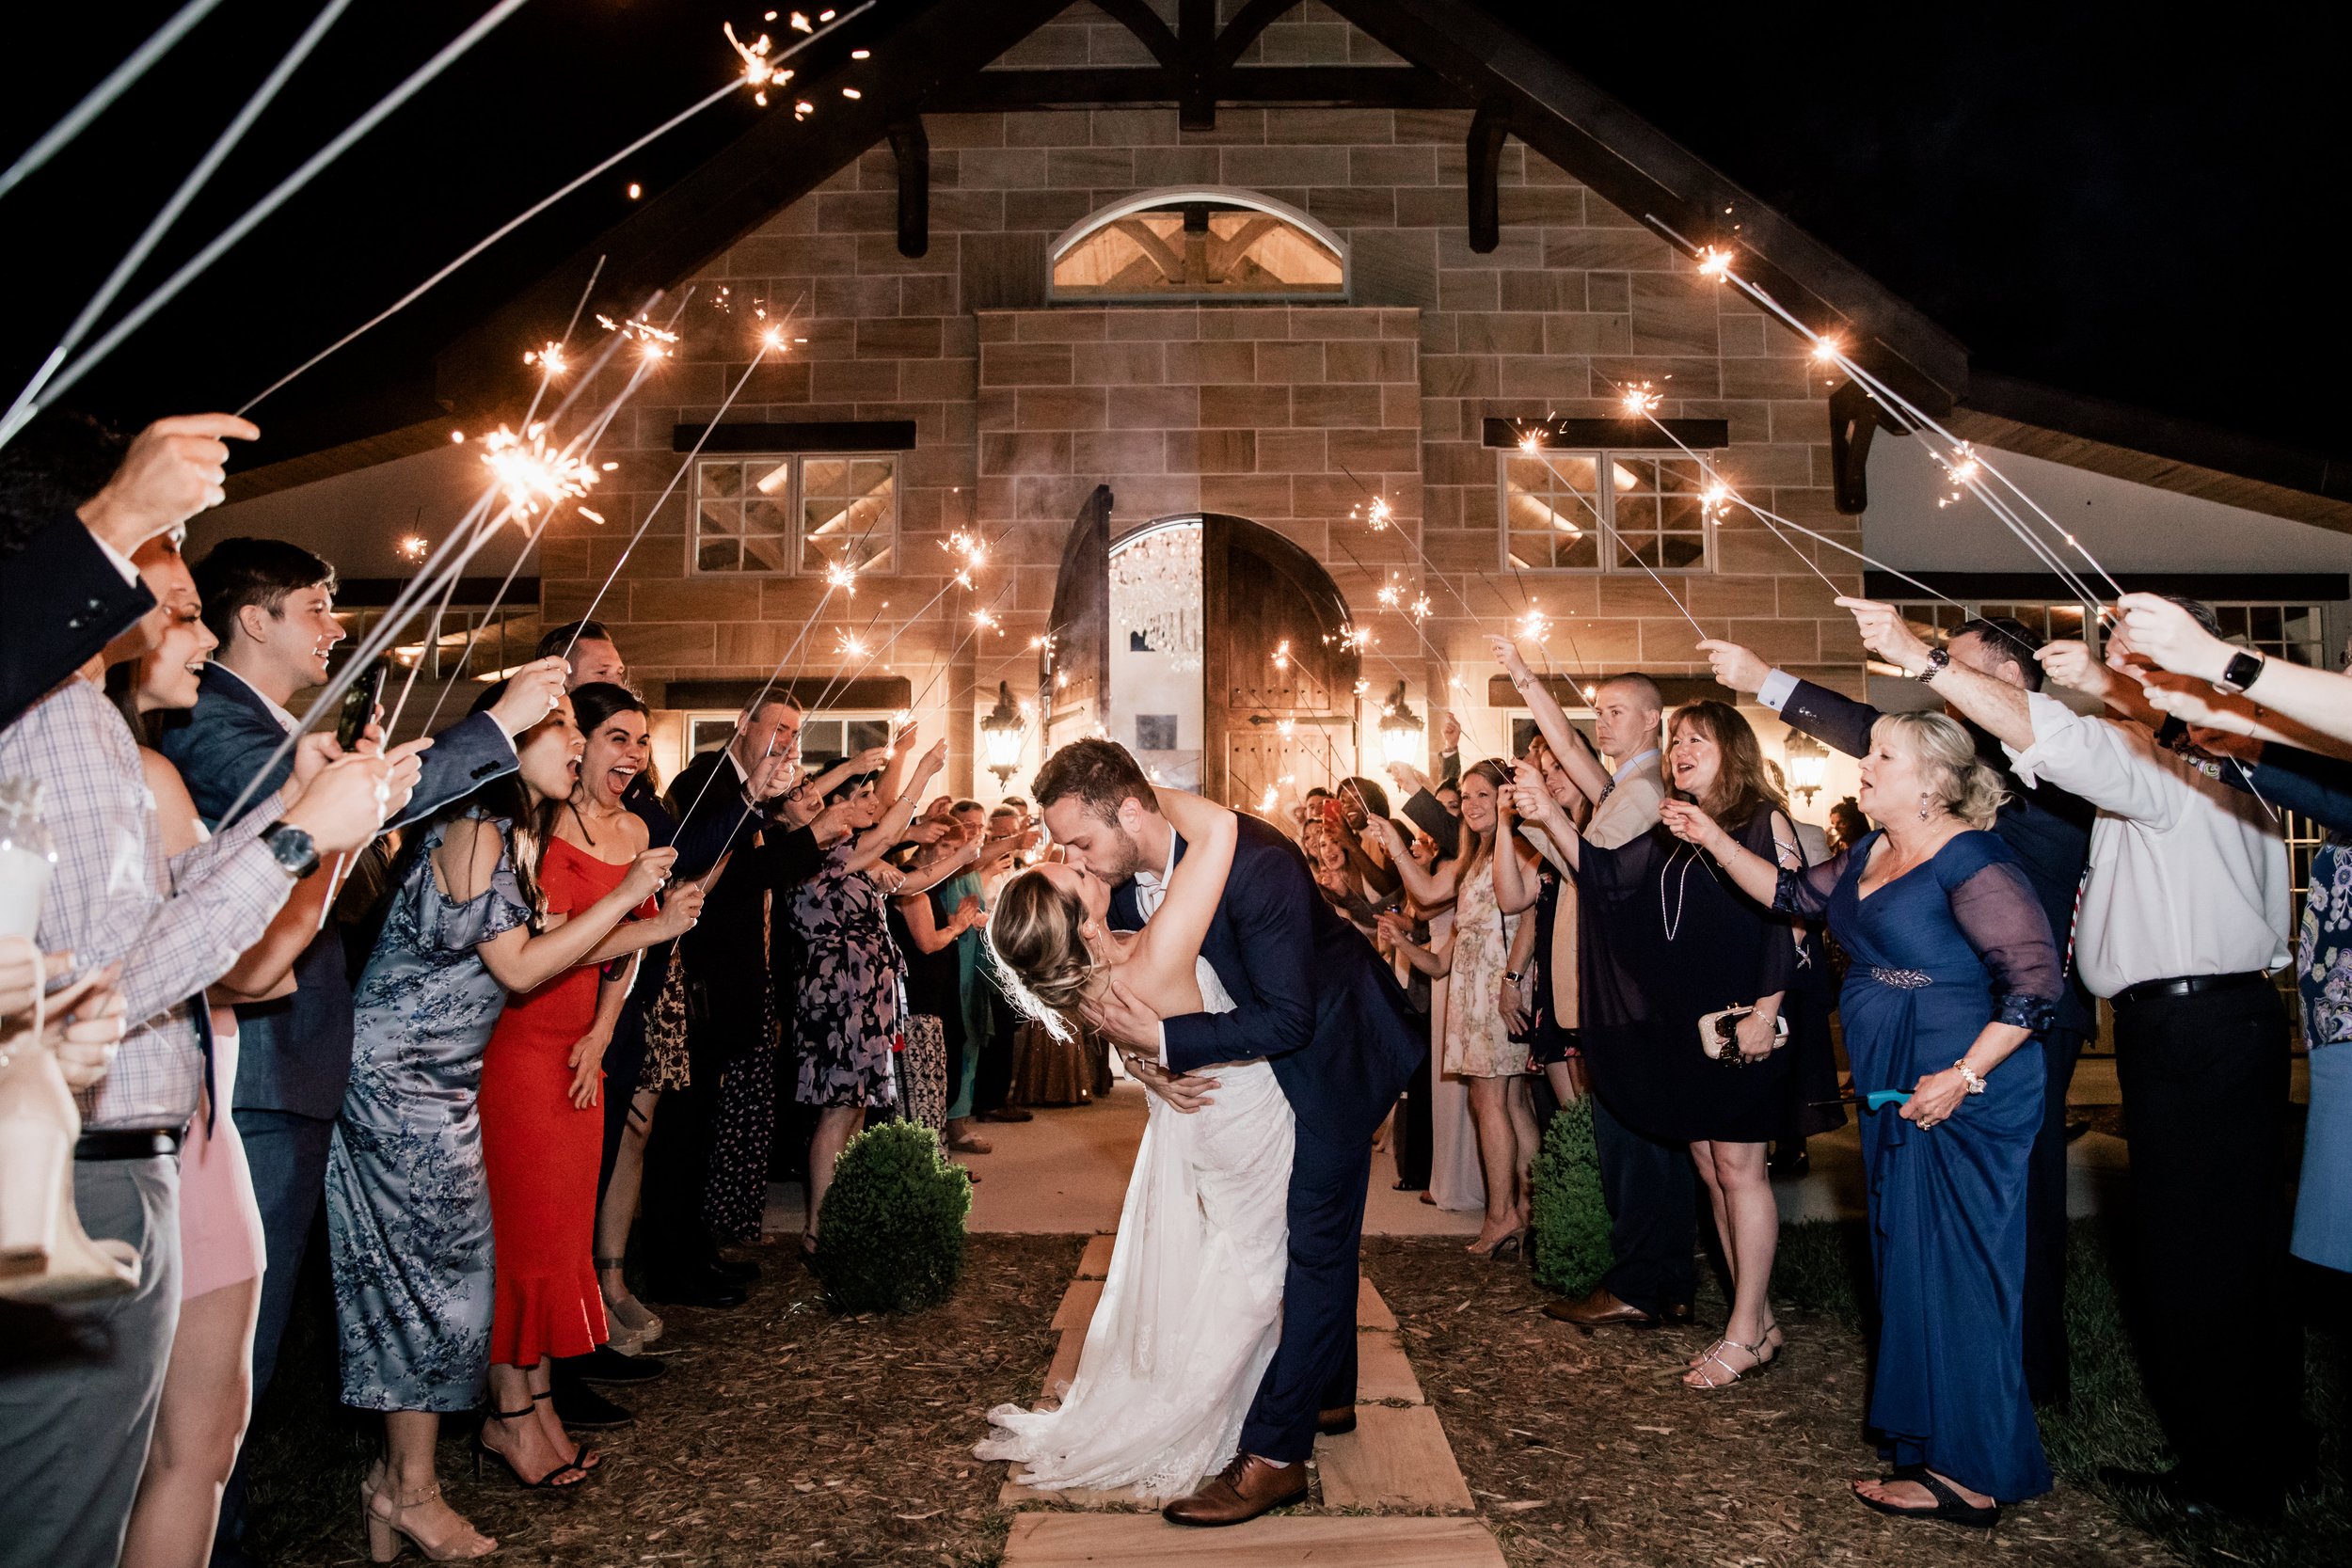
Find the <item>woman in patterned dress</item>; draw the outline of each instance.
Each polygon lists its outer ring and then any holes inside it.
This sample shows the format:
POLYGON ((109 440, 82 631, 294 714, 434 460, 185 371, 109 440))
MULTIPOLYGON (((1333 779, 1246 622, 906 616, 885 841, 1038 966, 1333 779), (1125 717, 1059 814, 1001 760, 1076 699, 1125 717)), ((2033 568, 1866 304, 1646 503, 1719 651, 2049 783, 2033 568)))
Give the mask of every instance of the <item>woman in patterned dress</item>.
POLYGON ((901 1009, 905 963, 889 933, 884 898, 902 879, 881 860, 907 830, 923 788, 945 762, 944 739, 924 755, 901 794, 885 804, 870 776, 855 778, 838 786, 827 799, 849 801, 851 836, 830 850, 817 874, 792 891, 793 935, 800 956, 795 1030, 800 1051, 795 1100, 818 1111, 808 1151, 808 1197, 803 1248, 812 1254, 834 1164, 870 1109, 895 1104, 891 1054, 901 1009))
MULTIPOLYGON (((492 1232, 476 1102, 484 1053, 511 986, 525 989, 591 958, 625 914, 660 888, 675 852, 657 848, 638 857, 615 892, 552 930, 537 929, 536 865, 548 808, 571 795, 582 745, 567 702, 517 739, 518 770, 458 802, 414 835, 385 925, 355 991, 356 1042, 351 1082, 330 1141, 326 1194, 345 1404, 386 1413, 386 1455, 361 1484, 373 1558, 389 1561, 403 1534, 436 1560, 486 1556, 496 1545, 441 1499, 434 1463, 440 1415, 474 1409, 486 1387, 493 1300, 492 1232)), ((501 1427, 501 1454, 532 1484, 562 1485, 583 1480, 585 1468, 548 1416, 527 1413, 501 1427)))
POLYGON ((1444 1069, 1467 1080, 1487 1199, 1481 1234, 1466 1249, 1475 1257, 1506 1256, 1518 1252, 1531 1215, 1530 1174, 1538 1141, 1528 1081, 1529 1045, 1513 1039, 1500 1000, 1522 917, 1504 913, 1498 902, 1494 857, 1534 855, 1513 834, 1500 797, 1507 779, 1499 764, 1486 759, 1467 769, 1460 783, 1462 853, 1432 872, 1422 870, 1388 819, 1371 818, 1389 841, 1390 856, 1416 900, 1432 905, 1454 901, 1452 935, 1433 950, 1401 936, 1391 916, 1391 939, 1408 962, 1427 975, 1448 977, 1444 1069))

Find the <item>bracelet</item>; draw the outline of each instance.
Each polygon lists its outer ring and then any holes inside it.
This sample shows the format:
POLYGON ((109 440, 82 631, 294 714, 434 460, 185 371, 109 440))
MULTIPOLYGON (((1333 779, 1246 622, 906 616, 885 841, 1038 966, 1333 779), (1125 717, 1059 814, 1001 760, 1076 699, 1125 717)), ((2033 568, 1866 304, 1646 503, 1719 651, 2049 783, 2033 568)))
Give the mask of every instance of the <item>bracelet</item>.
POLYGON ((1980 1095, 1986 1092, 1987 1085, 1986 1079, 1970 1068, 1964 1058, 1954 1063, 1953 1069, 1963 1077, 1968 1095, 1980 1095))
POLYGON ((1506 982, 1516 985, 1521 981, 1522 974, 1518 972, 1504 972, 1503 978, 1506 982))

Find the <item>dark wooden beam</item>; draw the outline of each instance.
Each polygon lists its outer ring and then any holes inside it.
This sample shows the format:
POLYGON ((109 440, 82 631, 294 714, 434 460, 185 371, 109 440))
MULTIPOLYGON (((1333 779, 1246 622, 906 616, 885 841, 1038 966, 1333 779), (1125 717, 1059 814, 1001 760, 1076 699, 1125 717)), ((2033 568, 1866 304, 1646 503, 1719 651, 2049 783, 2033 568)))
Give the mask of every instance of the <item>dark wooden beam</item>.
POLYGON ((1494 251, 1500 244, 1499 171, 1502 152, 1510 132, 1510 106, 1507 101, 1492 97, 1479 103, 1467 139, 1467 186, 1469 245, 1472 253, 1486 254, 1494 251))
POLYGON ((1828 399, 1835 507, 1840 515, 1861 515, 1867 507, 1867 462, 1872 440, 1879 426, 1879 407, 1860 385, 1849 379, 1835 388, 1828 399))
POLYGON ((898 198, 898 248, 900 255, 910 259, 925 257, 929 245, 930 145, 919 113, 891 124, 888 136, 897 163, 898 198))
MULTIPOLYGON (((1183 71, 1157 67, 1073 67, 978 71, 929 96, 922 106, 930 113, 1006 112, 1039 108, 1184 104, 1188 79, 1183 71)), ((1311 66, 1303 67, 1233 67, 1204 78, 1212 103, 1390 108, 1462 108, 1472 102, 1453 85, 1429 73, 1401 67, 1311 66)))
POLYGON ((1177 37, 1156 12, 1141 0, 1093 0, 1097 7, 1136 38, 1163 66, 1180 65, 1182 51, 1177 37))
MULTIPOLYGON (((1653 679, 1668 710, 1688 703, 1703 700, 1723 700, 1724 689, 1707 676, 1657 676, 1653 679)), ((1539 677, 1552 698, 1567 710, 1587 710, 1591 701, 1579 683, 1580 677, 1553 674, 1539 677)), ((1507 675, 1489 676, 1488 705, 1502 709, 1524 709, 1529 705, 1507 675)), ((1581 678, 1595 684, 1615 672, 1596 671, 1581 678)))
POLYGON ((1203 132, 1214 130, 1217 94, 1213 87, 1211 63, 1216 33, 1216 0, 1178 0, 1178 36, 1181 41, 1179 119, 1180 130, 1203 132))
MULTIPOLYGON (((502 575, 459 577, 449 602, 459 607, 486 607, 497 601, 515 613, 528 612, 539 600, 540 578, 536 576, 518 576, 510 582, 502 575)), ((388 608, 393 603, 397 594, 411 585, 411 578, 339 578, 334 594, 335 606, 343 610, 388 608)))
POLYGON ((1488 417, 1484 420, 1482 444, 1489 450, 1518 448, 1528 432, 1542 430, 1541 447, 1553 451, 1587 451, 1677 450, 1677 444, 1701 451, 1722 450, 1730 446, 1727 420, 1708 419, 1622 419, 1511 418, 1488 417))
POLYGON ((1213 68, 1221 71, 1232 66, 1271 22, 1296 7, 1301 0, 1248 0, 1215 40, 1210 62, 1213 68))
POLYGON ((820 420, 790 422, 723 422, 714 427, 683 423, 674 426, 673 451, 684 452, 694 450, 698 441, 706 453, 892 452, 914 450, 917 428, 913 420, 820 420))

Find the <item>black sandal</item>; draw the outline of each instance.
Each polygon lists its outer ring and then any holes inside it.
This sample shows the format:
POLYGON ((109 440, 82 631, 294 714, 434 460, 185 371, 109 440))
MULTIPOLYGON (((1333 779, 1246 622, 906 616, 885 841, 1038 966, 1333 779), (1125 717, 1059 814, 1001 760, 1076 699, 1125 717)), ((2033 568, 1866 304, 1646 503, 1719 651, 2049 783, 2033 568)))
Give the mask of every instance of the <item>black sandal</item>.
POLYGON ((519 1411, 493 1411, 477 1429, 474 1435, 472 1463, 475 1480, 481 1480, 485 1456, 496 1460, 506 1468, 519 1485, 528 1489, 557 1489, 584 1482, 588 1473, 577 1459, 555 1466, 534 1481, 526 1477, 507 1455, 487 1444, 485 1435, 488 1419, 518 1420, 534 1415, 535 1402, 519 1411), (565 1481, 560 1478, 577 1474, 579 1481, 565 1481))
POLYGON ((1940 1520, 1973 1528, 1991 1528, 1999 1522, 2000 1507, 1996 1504, 1981 1508, 1968 1503, 1952 1487, 1928 1470, 1924 1465, 1901 1466, 1883 1478, 1883 1481, 1912 1481, 1923 1487, 1936 1500, 1932 1508, 1907 1507, 1893 1504, 1854 1492, 1856 1499, 1874 1511, 1896 1517, 1940 1520))
MULTIPOLYGON (((568 1467, 579 1469, 584 1476, 594 1471, 602 1461, 591 1446, 572 1437, 576 1449, 574 1461, 568 1462, 568 1467)), ((553 1402, 553 1394, 551 1389, 532 1395, 533 1403, 543 1401, 553 1402)), ((571 1436, 567 1429, 566 1437, 571 1436)))

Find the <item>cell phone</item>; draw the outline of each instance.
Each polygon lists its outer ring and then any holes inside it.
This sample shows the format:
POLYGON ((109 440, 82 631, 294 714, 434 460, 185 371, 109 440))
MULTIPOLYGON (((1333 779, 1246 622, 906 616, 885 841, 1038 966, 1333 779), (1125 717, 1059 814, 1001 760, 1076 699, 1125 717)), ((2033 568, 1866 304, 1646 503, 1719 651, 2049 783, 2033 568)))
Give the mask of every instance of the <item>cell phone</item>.
POLYGON ((342 752, 350 752, 360 740, 379 704, 389 673, 389 661, 379 657, 348 687, 344 694, 336 731, 336 741, 342 752))
POLYGON ((1328 826, 1334 829, 1342 829, 1344 825, 1343 810, 1341 804, 1336 799, 1327 798, 1322 803, 1324 816, 1328 826))

